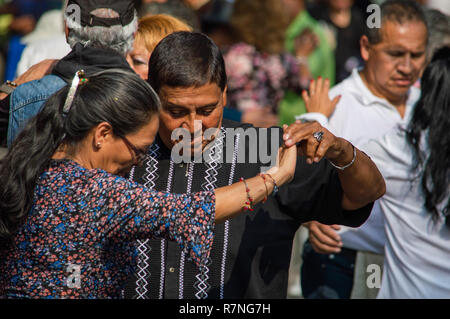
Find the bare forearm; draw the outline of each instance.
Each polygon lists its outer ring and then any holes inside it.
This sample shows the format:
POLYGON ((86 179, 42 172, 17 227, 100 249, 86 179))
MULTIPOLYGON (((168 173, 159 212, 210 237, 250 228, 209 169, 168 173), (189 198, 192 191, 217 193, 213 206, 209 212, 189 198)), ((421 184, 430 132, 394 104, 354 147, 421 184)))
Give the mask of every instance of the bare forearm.
MULTIPOLYGON (((343 196, 342 205, 344 209, 353 210, 362 207, 379 198, 385 193, 385 183, 383 177, 374 163, 369 157, 355 147, 356 153, 356 158, 353 164, 342 171, 339 169, 339 177, 343 191, 343 196)), ((331 161, 336 165, 343 166, 351 162, 353 158, 353 148, 351 144, 345 140, 341 139, 341 142, 345 144, 341 155, 331 161)))
POLYGON ((253 205, 261 201, 266 197, 270 195, 276 186, 279 187, 288 182, 293 178, 296 164, 296 146, 286 148, 279 148, 277 165, 271 168, 262 176, 258 176, 241 181, 232 185, 220 188, 215 190, 216 200, 216 207, 215 218, 217 223, 221 223, 230 218, 243 211, 244 207, 249 207, 249 201, 253 205), (251 200, 248 199, 250 195, 251 200))
MULTIPOLYGON (((248 201, 245 184, 242 181, 229 186, 219 188, 215 190, 216 200, 216 216, 215 214, 216 223, 220 223, 231 218, 242 211, 246 204, 244 203, 248 201)), ((261 177, 257 176, 246 180, 248 186, 250 190, 250 195, 253 199, 253 203, 255 204, 263 200, 267 193, 264 181, 261 177)), ((266 182, 269 194, 273 191, 273 187, 272 183, 266 182)))

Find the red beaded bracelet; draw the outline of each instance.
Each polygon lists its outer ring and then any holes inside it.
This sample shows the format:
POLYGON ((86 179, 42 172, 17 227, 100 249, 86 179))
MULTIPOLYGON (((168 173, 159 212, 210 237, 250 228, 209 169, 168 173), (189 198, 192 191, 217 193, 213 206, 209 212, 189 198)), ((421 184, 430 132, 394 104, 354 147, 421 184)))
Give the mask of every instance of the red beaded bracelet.
POLYGON ((244 210, 248 210, 252 211, 254 210, 253 205, 253 200, 250 195, 250 190, 247 183, 243 177, 241 177, 240 180, 241 181, 244 183, 246 190, 248 202, 247 200, 245 203, 248 206, 244 206, 244 210))
POLYGON ((266 189, 266 195, 263 200, 262 202, 265 203, 267 200, 269 194, 268 189, 266 183, 266 176, 262 173, 260 173, 259 176, 262 177, 263 181, 264 181, 264 185, 266 189))

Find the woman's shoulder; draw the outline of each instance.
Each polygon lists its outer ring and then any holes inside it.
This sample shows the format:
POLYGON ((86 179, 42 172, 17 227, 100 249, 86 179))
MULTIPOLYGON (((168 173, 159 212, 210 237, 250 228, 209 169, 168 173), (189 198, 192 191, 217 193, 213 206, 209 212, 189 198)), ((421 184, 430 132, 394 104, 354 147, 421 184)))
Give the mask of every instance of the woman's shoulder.
POLYGON ((130 181, 124 177, 112 174, 100 168, 89 169, 84 167, 72 160, 66 159, 60 160, 51 160, 48 169, 41 175, 41 179, 46 179, 64 181, 71 185, 75 186, 79 185, 80 186, 84 185, 83 187, 104 189, 109 188, 113 188, 117 190, 124 189, 130 189, 135 188, 135 183, 130 181))

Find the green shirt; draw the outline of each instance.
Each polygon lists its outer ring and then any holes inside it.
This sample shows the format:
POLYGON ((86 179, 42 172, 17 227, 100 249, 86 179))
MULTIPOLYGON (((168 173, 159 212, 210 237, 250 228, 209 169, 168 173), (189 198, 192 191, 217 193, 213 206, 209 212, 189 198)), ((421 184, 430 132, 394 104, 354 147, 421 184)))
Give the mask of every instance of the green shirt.
MULTIPOLYGON (((308 63, 311 73, 314 78, 321 76, 330 80, 330 86, 334 85, 335 79, 335 60, 333 51, 328 42, 324 30, 318 22, 310 16, 308 12, 305 10, 300 13, 297 16, 287 29, 286 34, 285 48, 289 52, 295 55, 294 40, 304 29, 309 28, 316 34, 320 42, 318 46, 308 57, 308 63)), ((281 102, 279 108, 279 117, 280 125, 293 123, 295 120, 295 116, 306 112, 304 101, 299 94, 292 91, 286 91, 284 97, 281 102)))

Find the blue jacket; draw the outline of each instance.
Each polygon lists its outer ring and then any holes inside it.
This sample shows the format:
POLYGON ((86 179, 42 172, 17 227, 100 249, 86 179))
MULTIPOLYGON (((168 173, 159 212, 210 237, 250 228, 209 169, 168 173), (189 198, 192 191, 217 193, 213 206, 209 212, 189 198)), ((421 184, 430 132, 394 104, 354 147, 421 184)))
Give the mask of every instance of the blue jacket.
POLYGON ((14 140, 26 124, 28 120, 35 116, 40 110, 45 102, 49 97, 67 84, 66 82, 56 75, 48 75, 41 79, 22 84, 15 89, 11 95, 10 100, 10 110, 7 139, 7 146, 9 148, 14 140))
POLYGON ((44 103, 49 97, 67 84, 71 82, 76 71, 83 69, 87 77, 97 72, 113 68, 118 68, 127 70, 133 72, 125 59, 125 57, 110 49, 87 47, 77 43, 69 54, 58 62, 53 70, 52 75, 48 75, 39 80, 32 81, 21 85, 15 89, 10 97, 9 118, 7 138, 7 147, 11 147, 12 143, 26 124, 28 120, 36 115, 41 109, 44 103))

